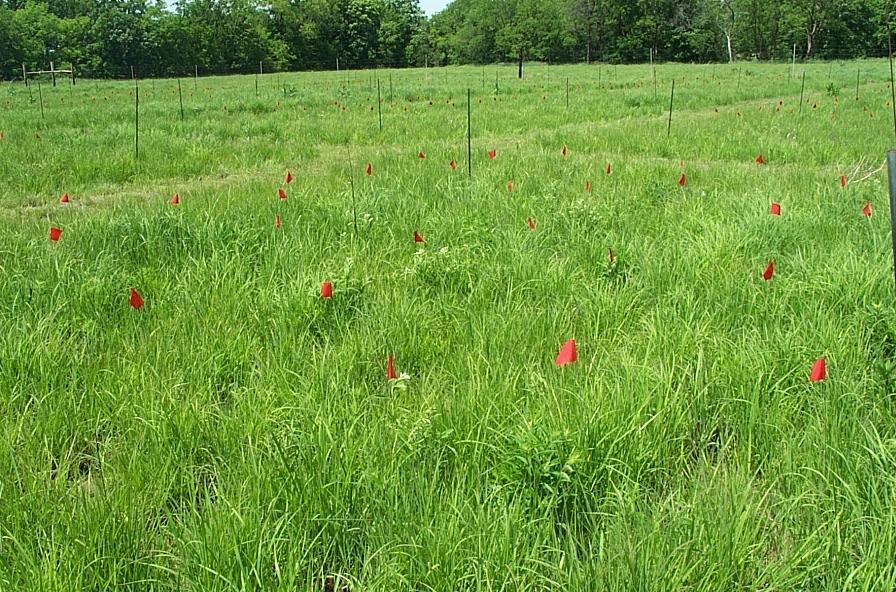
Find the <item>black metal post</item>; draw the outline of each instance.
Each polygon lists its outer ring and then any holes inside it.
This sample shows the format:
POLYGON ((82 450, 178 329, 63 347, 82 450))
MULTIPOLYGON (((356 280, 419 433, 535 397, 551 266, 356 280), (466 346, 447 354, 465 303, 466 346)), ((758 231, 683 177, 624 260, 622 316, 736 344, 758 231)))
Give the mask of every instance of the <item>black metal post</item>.
POLYGON ((468 142, 468 176, 471 177, 472 175, 472 159, 471 136, 471 114, 472 108, 471 95, 471 91, 468 87, 468 132, 467 136, 468 142))
POLYGON ((134 91, 135 97, 135 161, 139 161, 139 88, 135 82, 135 87, 134 91))
POLYGON ((896 82, 894 82, 893 46, 892 45, 892 31, 888 28, 889 69, 890 71, 891 98, 891 102, 893 115, 894 133, 896 133, 896 82))
POLYGON ((381 102, 382 104, 381 97, 381 84, 378 77, 376 81, 377 83, 377 103, 379 122, 379 129, 382 133, 382 121, 381 102))
POLYGON ((799 114, 801 114, 803 107, 803 103, 805 84, 806 72, 805 74, 805 70, 802 75, 802 81, 801 90, 800 101, 799 114))
POLYGON ((671 133, 671 128, 673 108, 674 96, 675 85, 675 81, 673 78, 670 98, 669 115, 668 120, 667 137, 669 137, 671 133))
POLYGON ((181 83, 180 79, 177 80, 178 86, 178 90, 180 106, 180 111, 181 121, 184 121, 184 116, 183 101, 181 83))
POLYGON ((39 77, 37 78, 38 84, 39 98, 42 121, 43 120, 45 119, 44 108, 42 98, 42 94, 40 78, 39 77))
POLYGON ((887 157, 887 161, 889 188, 889 196, 891 220, 891 231, 894 260, 894 280, 896 280, 896 150, 889 150, 887 157))

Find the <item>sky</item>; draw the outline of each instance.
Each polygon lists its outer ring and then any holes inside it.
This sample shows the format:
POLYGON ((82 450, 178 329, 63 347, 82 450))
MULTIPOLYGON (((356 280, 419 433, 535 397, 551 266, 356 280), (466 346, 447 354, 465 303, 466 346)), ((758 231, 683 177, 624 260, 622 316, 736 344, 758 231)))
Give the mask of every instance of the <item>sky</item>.
POLYGON ((430 16, 444 8, 448 4, 450 0, 420 0, 420 5, 422 9, 426 15, 430 16))

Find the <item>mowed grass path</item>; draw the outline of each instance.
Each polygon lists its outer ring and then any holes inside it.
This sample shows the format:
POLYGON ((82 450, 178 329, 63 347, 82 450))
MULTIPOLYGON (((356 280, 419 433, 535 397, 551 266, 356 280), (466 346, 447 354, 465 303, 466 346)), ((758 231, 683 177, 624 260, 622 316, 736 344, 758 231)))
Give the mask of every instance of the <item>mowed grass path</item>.
POLYGON ((141 157, 134 162, 132 83, 86 81, 42 89, 45 120, 23 84, 0 86, 0 582, 0 590, 875 590, 892 590, 896 582, 896 330, 884 155, 894 141, 884 61, 790 66, 664 66, 642 67, 530 67, 521 82, 511 67, 381 71, 383 131, 378 129, 374 72, 264 75, 256 98, 254 76, 183 80, 185 119, 180 120, 176 81, 140 81, 141 157), (466 88, 473 89, 473 178, 466 177, 466 88), (557 369, 553 358, 570 337, 578 343, 578 363, 557 369), (810 385, 809 368, 822 355, 828 360, 828 380, 810 385), (671 137, 665 137, 671 79, 677 92, 671 137), (386 381, 387 355, 407 377, 386 381), (127 305, 131 286, 146 299, 141 311, 127 305), (323 280, 334 282, 333 300, 318 295, 323 280), (770 259, 777 263, 772 281, 760 277, 770 259), (801 72, 807 72, 804 107, 799 106, 801 72), (62 228, 61 241, 48 241, 49 226, 62 228), (782 217, 768 215, 772 201, 782 204, 782 217))

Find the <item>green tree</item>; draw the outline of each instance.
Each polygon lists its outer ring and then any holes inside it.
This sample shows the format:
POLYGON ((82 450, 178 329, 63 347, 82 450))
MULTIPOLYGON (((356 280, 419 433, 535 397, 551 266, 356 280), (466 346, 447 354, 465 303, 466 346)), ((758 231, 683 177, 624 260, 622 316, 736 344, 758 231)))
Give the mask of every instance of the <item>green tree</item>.
POLYGON ((351 67, 364 67, 374 64, 377 56, 378 34, 381 17, 381 6, 373 0, 339 0, 338 4, 341 17, 337 34, 337 43, 340 59, 351 67))
POLYGON ((396 66, 403 66, 407 64, 406 49, 417 32, 423 19, 423 15, 417 0, 384 0, 381 12, 381 19, 377 38, 378 48, 378 63, 396 66))

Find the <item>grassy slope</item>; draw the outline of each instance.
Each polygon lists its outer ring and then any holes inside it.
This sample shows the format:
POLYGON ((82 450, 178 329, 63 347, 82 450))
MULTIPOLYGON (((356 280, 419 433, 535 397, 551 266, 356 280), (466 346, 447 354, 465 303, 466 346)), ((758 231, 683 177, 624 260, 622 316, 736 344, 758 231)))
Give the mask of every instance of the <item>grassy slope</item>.
POLYGON ((129 83, 90 82, 42 89, 46 121, 21 85, 2 87, 0 175, 0 589, 319 590, 330 575, 358 590, 892 589, 896 580, 895 435, 890 363, 896 343, 885 176, 877 170, 891 141, 884 62, 809 65, 804 113, 797 114, 800 85, 785 66, 659 66, 657 96, 647 67, 532 67, 523 83, 503 69, 496 97, 492 69, 467 68, 392 72, 394 102, 382 71, 384 132, 379 133, 369 72, 288 75, 264 77, 258 100, 251 77, 183 81, 186 122, 180 123, 175 81, 141 82, 141 161, 133 163, 133 100, 129 83), (474 179, 465 178, 466 86, 474 89, 474 179), (579 343, 579 364, 557 370, 552 357, 570 336, 579 343), (359 236, 354 238, 345 141, 351 136, 359 236), (814 386, 806 381, 811 362, 826 354, 831 378, 814 386), (669 80, 677 79, 672 138, 665 138, 669 80), (411 379, 389 385, 384 376, 387 353, 411 379), (287 203, 277 201, 276 190, 287 167, 296 175, 287 203), (129 286, 138 286, 148 304, 138 313, 126 305, 129 286), (324 278, 336 284, 332 303, 317 298, 324 278), (759 277, 769 258, 779 271, 769 284, 759 277), (58 245, 45 239, 50 223, 64 228, 58 245), (856 68, 864 70, 859 101, 853 98, 856 68), (782 218, 766 214, 773 199, 783 203, 782 218), (607 248, 619 254, 619 268, 608 270, 607 248), (427 237, 425 249, 414 248, 413 229, 427 237), (56 205, 63 190, 74 197, 70 208, 56 205), (866 200, 876 207, 871 220, 860 215, 866 200), (676 187, 682 159, 689 185, 676 187), (175 190, 183 197, 179 208, 165 203, 175 190), (832 80, 840 102, 825 91, 832 80))

